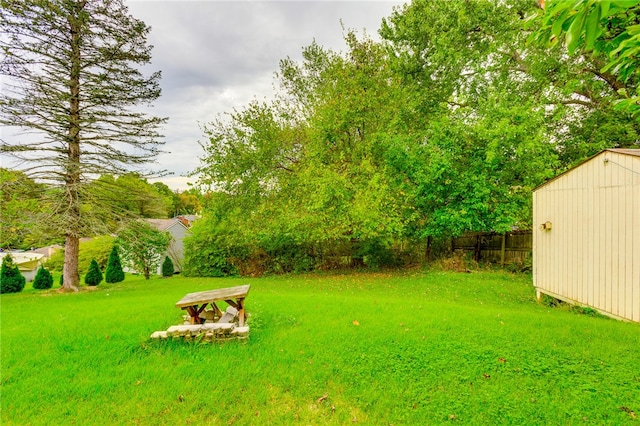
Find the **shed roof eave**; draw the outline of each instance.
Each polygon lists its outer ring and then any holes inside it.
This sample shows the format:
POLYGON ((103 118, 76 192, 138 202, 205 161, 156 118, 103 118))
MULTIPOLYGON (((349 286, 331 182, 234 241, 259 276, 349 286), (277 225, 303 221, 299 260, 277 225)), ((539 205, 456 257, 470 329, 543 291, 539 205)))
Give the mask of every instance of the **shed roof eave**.
POLYGON ((541 184, 535 187, 531 192, 535 192, 541 188, 547 185, 568 173, 577 168, 599 156, 607 152, 612 152, 620 154, 633 156, 636 157, 640 157, 640 149, 632 149, 612 148, 610 149, 606 149, 584 160, 576 165, 541 184))

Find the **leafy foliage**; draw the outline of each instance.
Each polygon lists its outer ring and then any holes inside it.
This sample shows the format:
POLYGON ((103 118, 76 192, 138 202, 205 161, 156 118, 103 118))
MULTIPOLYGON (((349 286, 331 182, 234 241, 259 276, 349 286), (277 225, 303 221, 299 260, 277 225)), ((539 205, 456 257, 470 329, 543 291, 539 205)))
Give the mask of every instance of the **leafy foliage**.
POLYGON ((612 82, 621 98, 617 100, 619 109, 640 119, 640 94, 638 90, 638 55, 640 51, 640 0, 608 1, 581 0, 571 1, 553 0, 548 2, 544 10, 532 19, 532 26, 539 26, 532 35, 531 40, 544 45, 555 44, 564 39, 569 55, 575 55, 586 52, 600 59, 599 68, 595 74, 612 82))
POLYGON ((93 258, 90 264, 89 269, 84 279, 85 283, 90 286, 98 286, 103 279, 103 276, 99 266, 96 260, 93 258))
POLYGON ((9 253, 3 257, 0 273, 0 293, 17 293, 22 291, 26 283, 26 280, 19 270, 18 266, 13 261, 13 259, 9 253))
POLYGON ((174 273, 174 266, 172 261, 170 257, 169 256, 165 256, 165 258, 162 264, 161 268, 162 276, 165 277, 172 277, 174 273))
POLYGON ((53 284, 53 278, 51 274, 48 269, 43 266, 41 266, 38 270, 35 277, 32 285, 34 289, 48 289, 52 288, 53 284))
POLYGON ((118 253, 118 249, 116 245, 114 245, 109 256, 105 272, 105 283, 115 283, 124 281, 125 275, 121 263, 120 257, 118 253))

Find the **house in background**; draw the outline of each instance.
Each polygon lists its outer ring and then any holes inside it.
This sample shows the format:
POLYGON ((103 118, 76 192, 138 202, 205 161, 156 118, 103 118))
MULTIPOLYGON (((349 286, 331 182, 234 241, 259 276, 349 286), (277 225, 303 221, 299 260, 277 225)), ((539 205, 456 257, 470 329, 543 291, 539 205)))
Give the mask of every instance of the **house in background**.
POLYGON ((534 284, 539 298, 544 294, 572 303, 593 308, 604 314, 621 319, 640 322, 640 149, 609 149, 602 152, 533 190, 533 264, 534 284))
POLYGON ((9 252, 0 252, 0 263, 6 255, 11 255, 14 263, 28 282, 33 281, 38 269, 45 260, 43 254, 32 251, 9 251, 9 252))
POLYGON ((56 245, 52 245, 35 249, 34 252, 39 253, 44 255, 45 261, 50 258, 56 252, 64 248, 62 245, 54 244, 56 245))
MULTIPOLYGON (((157 229, 164 232, 165 231, 171 235, 172 239, 166 252, 162 257, 163 261, 165 256, 169 256, 174 264, 174 272, 181 272, 184 258, 184 238, 189 234, 190 221, 180 216, 172 219, 146 219, 146 221, 157 229)), ((161 264, 157 272, 161 276, 161 264)))

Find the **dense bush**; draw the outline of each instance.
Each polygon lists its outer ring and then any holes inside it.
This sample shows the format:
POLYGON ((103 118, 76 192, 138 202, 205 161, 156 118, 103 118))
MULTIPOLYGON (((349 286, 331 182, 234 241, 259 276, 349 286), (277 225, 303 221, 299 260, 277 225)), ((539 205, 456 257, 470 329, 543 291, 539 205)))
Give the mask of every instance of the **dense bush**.
POLYGON ((103 276, 99 266, 96 260, 92 258, 91 264, 90 262, 89 270, 86 275, 84 280, 86 285, 92 286, 96 286, 103 280, 103 276))
POLYGON ((124 281, 125 277, 117 247, 114 245, 109 256, 105 273, 105 283, 115 283, 124 281))
POLYGON ((161 268, 162 276, 165 277, 169 277, 173 276, 174 272, 174 265, 172 261, 169 256, 166 256, 161 268))
POLYGON ((317 252, 312 245, 295 243, 294 241, 283 238, 274 238, 267 242, 262 243, 259 250, 264 251, 262 270, 261 272, 277 274, 282 273, 300 273, 314 270, 317 266, 317 252))
POLYGON ((18 266, 14 264, 13 259, 9 253, 3 259, 0 271, 0 293, 14 293, 21 292, 26 284, 26 280, 19 270, 18 266))
POLYGON ((48 289, 52 288, 53 284, 53 278, 50 272, 42 265, 38 270, 33 283, 33 288, 42 290, 44 289, 48 289))
POLYGON ((238 275, 245 276, 259 276, 265 274, 300 273, 316 270, 359 268, 395 268, 418 263, 424 258, 424 244, 397 244, 390 238, 379 237, 359 240, 355 238, 348 238, 317 242, 303 242, 283 233, 269 233, 266 229, 261 233, 244 233, 230 226, 225 218, 221 219, 214 216, 200 219, 191 229, 191 234, 185 241, 185 261, 183 273, 189 276, 204 276, 213 277, 238 275))
POLYGON ((354 255, 353 257, 362 259, 362 264, 365 266, 375 268, 396 267, 401 266, 401 260, 393 249, 392 246, 392 241, 385 241, 381 239, 370 239, 354 244, 354 255))
POLYGON ((239 239, 238 235, 225 230, 223 225, 212 220, 199 220, 190 228, 191 234, 184 240, 185 252, 184 267, 182 273, 187 276, 218 277, 239 275, 240 271, 236 265, 245 262, 249 257, 250 250, 239 239))

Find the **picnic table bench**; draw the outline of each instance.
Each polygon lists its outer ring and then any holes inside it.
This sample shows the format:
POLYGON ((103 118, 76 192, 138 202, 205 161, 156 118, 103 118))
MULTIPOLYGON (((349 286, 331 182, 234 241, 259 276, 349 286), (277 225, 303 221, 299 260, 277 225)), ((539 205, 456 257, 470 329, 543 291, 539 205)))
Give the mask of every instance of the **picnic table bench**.
POLYGON ((190 324, 201 324, 202 320, 200 316, 208 305, 211 305, 215 318, 223 318, 228 313, 223 313, 215 302, 224 301, 230 306, 236 309, 240 328, 244 326, 245 318, 245 310, 244 301, 248 294, 251 285, 244 285, 242 286, 224 288, 193 293, 189 293, 176 303, 176 306, 188 312, 190 324))

